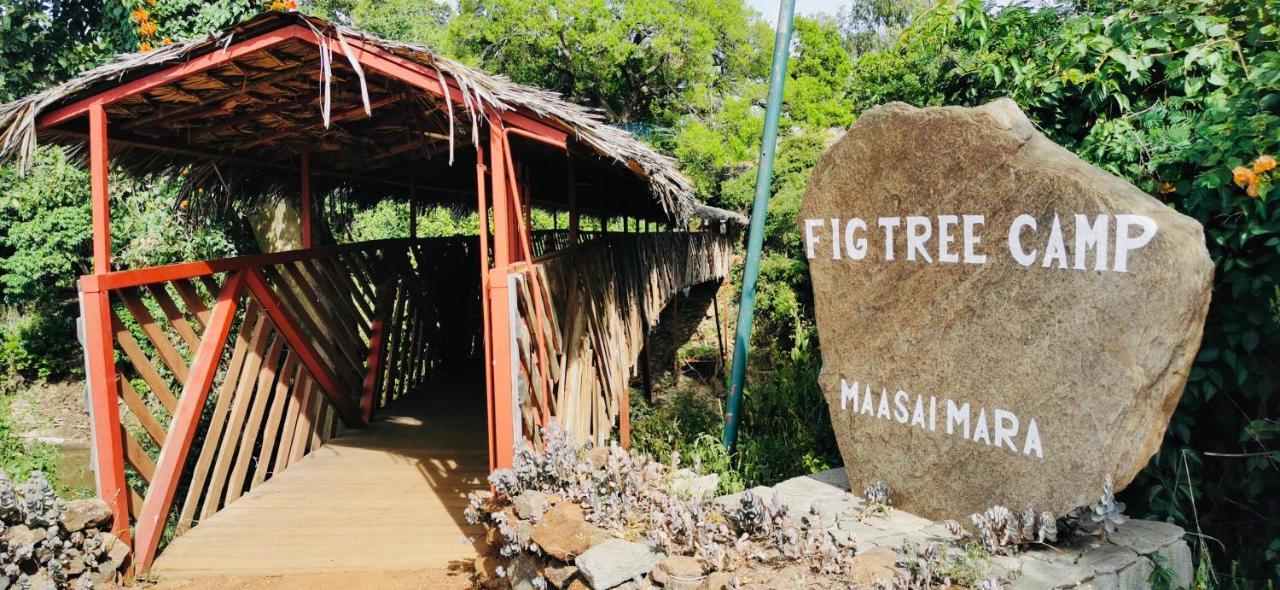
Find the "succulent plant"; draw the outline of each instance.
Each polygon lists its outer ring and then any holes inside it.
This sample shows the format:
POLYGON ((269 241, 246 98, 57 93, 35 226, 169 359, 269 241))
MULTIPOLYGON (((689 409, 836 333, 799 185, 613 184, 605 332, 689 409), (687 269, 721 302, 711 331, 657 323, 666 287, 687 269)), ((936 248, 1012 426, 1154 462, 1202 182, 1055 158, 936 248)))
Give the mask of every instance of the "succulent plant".
POLYGON ((887 483, 881 480, 876 480, 864 488, 863 493, 864 498, 869 505, 875 505, 887 507, 892 505, 892 493, 890 488, 887 483))
POLYGON ((1126 508, 1125 503, 1115 499, 1113 491, 1113 481, 1109 474, 1104 480, 1103 490, 1098 502, 1086 507, 1079 508, 1074 512, 1075 520, 1080 528, 1091 533, 1098 533, 1103 540, 1107 540, 1110 533, 1115 532, 1120 524, 1124 524, 1129 519, 1123 513, 1126 508))
POLYGON ((978 541, 990 553, 998 555, 1008 555, 1017 553, 1031 543, 1049 543, 1057 541, 1057 524, 1053 514, 1047 511, 1038 513, 1028 506, 1019 514, 1004 506, 996 505, 981 513, 972 514, 969 519, 974 529, 972 533, 954 520, 943 521, 942 525, 952 534, 963 540, 970 539, 978 541))

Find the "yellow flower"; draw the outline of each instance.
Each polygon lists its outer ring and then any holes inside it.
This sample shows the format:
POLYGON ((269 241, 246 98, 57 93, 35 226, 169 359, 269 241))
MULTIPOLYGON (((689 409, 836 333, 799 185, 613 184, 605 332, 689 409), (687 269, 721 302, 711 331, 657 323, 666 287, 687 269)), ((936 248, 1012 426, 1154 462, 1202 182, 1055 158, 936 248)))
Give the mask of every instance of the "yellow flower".
POLYGON ((1173 183, 1166 181, 1161 184, 1160 190, 1162 194, 1169 194, 1177 192, 1177 190, 1173 183))
POLYGON ((1255 182, 1249 184, 1246 190, 1247 195, 1252 198, 1258 198, 1259 195, 1258 190, 1258 184, 1255 182))
POLYGON ((148 18, 149 14, 148 11, 142 8, 139 8, 132 11, 131 16, 133 20, 139 23, 145 22, 148 18))
POLYGON ((162 40, 162 45, 169 46, 167 45, 172 45, 173 43, 172 39, 168 37, 167 37, 162 40))
POLYGON ((148 21, 141 24, 140 28, 140 32, 142 36, 147 37, 153 36, 157 33, 158 29, 157 25, 154 22, 148 21))
POLYGON ((1252 170, 1243 166, 1239 166, 1233 169, 1233 179, 1236 185, 1240 187, 1243 187, 1256 181, 1256 176, 1252 170))
POLYGON ((1276 168, 1277 164, 1276 160, 1273 156, 1267 155, 1262 155, 1255 160, 1252 166, 1252 171, 1256 174, 1260 174, 1276 168))
POLYGON ((184 209, 187 208, 189 203, 187 199, 182 199, 179 203, 179 207, 184 209))
POLYGON ((139 52, 148 52, 152 50, 152 46, 146 41, 139 42, 139 52))

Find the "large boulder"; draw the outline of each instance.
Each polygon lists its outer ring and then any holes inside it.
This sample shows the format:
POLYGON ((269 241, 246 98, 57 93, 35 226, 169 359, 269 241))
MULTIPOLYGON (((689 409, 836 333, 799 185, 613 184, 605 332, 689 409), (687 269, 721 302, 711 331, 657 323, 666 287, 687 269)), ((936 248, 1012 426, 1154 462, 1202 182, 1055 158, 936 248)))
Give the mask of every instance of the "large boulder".
POLYGON ((853 490, 882 479, 893 489, 895 505, 932 518, 960 518, 995 504, 1062 512, 1097 499, 1105 476, 1112 475, 1120 487, 1130 482, 1158 448, 1199 347, 1213 273, 1201 226, 1120 178, 1088 164, 1042 135, 1011 100, 1000 100, 978 108, 915 108, 899 102, 871 109, 818 161, 798 217, 812 277, 823 364, 820 378, 853 490))

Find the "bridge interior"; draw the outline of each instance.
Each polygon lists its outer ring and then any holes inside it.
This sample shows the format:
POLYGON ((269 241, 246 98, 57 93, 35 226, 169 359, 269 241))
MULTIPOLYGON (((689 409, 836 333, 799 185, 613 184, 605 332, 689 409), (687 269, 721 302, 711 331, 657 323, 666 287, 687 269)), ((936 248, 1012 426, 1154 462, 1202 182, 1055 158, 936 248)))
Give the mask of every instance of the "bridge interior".
POLYGON ((301 573, 416 570, 445 567, 456 560, 474 556, 474 549, 465 539, 476 534, 461 518, 468 492, 486 487, 487 463, 483 382, 479 375, 428 381, 419 391, 385 407, 368 427, 344 431, 275 477, 173 541, 158 557, 151 571, 161 576, 176 578, 209 575, 264 575, 301 573))

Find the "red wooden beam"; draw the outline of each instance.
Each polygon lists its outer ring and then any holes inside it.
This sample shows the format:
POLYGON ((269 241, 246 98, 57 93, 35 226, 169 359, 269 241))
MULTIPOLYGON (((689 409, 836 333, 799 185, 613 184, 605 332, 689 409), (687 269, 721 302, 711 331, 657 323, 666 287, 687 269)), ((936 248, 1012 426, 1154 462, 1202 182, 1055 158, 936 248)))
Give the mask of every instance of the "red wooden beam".
POLYGON ((98 274, 110 272, 111 254, 110 225, 109 216, 107 122, 104 108, 99 104, 95 104, 89 109, 90 129, 89 137, 91 180, 91 195, 93 238, 93 271, 98 274))
POLYGON ((226 344, 234 319, 245 276, 244 271, 231 274, 217 296, 209 324, 195 353, 188 378, 174 413, 169 430, 156 463, 155 475, 137 519, 135 553, 138 572, 146 572, 152 564, 180 478, 226 344))
POLYGON ((96 466, 95 470, 98 495, 110 506, 113 514, 112 533, 125 543, 131 543, 129 501, 130 490, 124 473, 123 444, 120 427, 119 406, 114 358, 109 296, 106 292, 81 294, 81 314, 84 320, 86 360, 91 400, 91 414, 96 466))
POLYGON ((303 335, 294 322, 284 311, 278 299, 258 270, 254 268, 247 271, 247 284, 252 293, 291 348, 305 366, 349 427, 357 427, 363 424, 358 407, 351 401, 348 393, 329 368, 321 359, 308 338, 303 335))
POLYGON ((45 129, 85 114, 92 105, 106 105, 128 96, 146 92, 152 89, 201 72, 205 70, 291 39, 301 39, 315 42, 314 33, 300 25, 295 24, 257 35, 233 44, 222 50, 216 50, 173 66, 119 85, 52 111, 40 117, 37 123, 38 129, 45 129))
POLYGON ((387 239, 279 252, 248 255, 217 260, 180 263, 148 268, 119 271, 102 274, 82 276, 80 280, 83 292, 93 292, 140 286, 153 283, 192 278, 259 267, 327 257, 354 251, 402 246, 408 243, 408 239, 387 239))
POLYGON ((493 420, 490 425, 492 435, 494 464, 490 468, 507 468, 513 466, 515 433, 512 386, 514 377, 511 359, 510 322, 507 275, 509 271, 512 231, 510 219, 510 203, 507 196, 507 176, 503 148, 504 137, 496 126, 490 126, 489 146, 491 168, 490 174, 493 203, 494 267, 488 276, 488 295, 490 299, 490 329, 488 335, 491 339, 493 384, 492 390, 493 420))
POLYGON ((484 347, 485 377, 485 389, 488 431, 487 443, 491 471, 496 465, 494 433, 493 378, 493 362, 491 320, 488 277, 489 271, 489 218, 485 180, 488 170, 484 162, 484 148, 477 145, 476 162, 476 181, 478 210, 478 238, 482 310, 482 327, 484 347))

